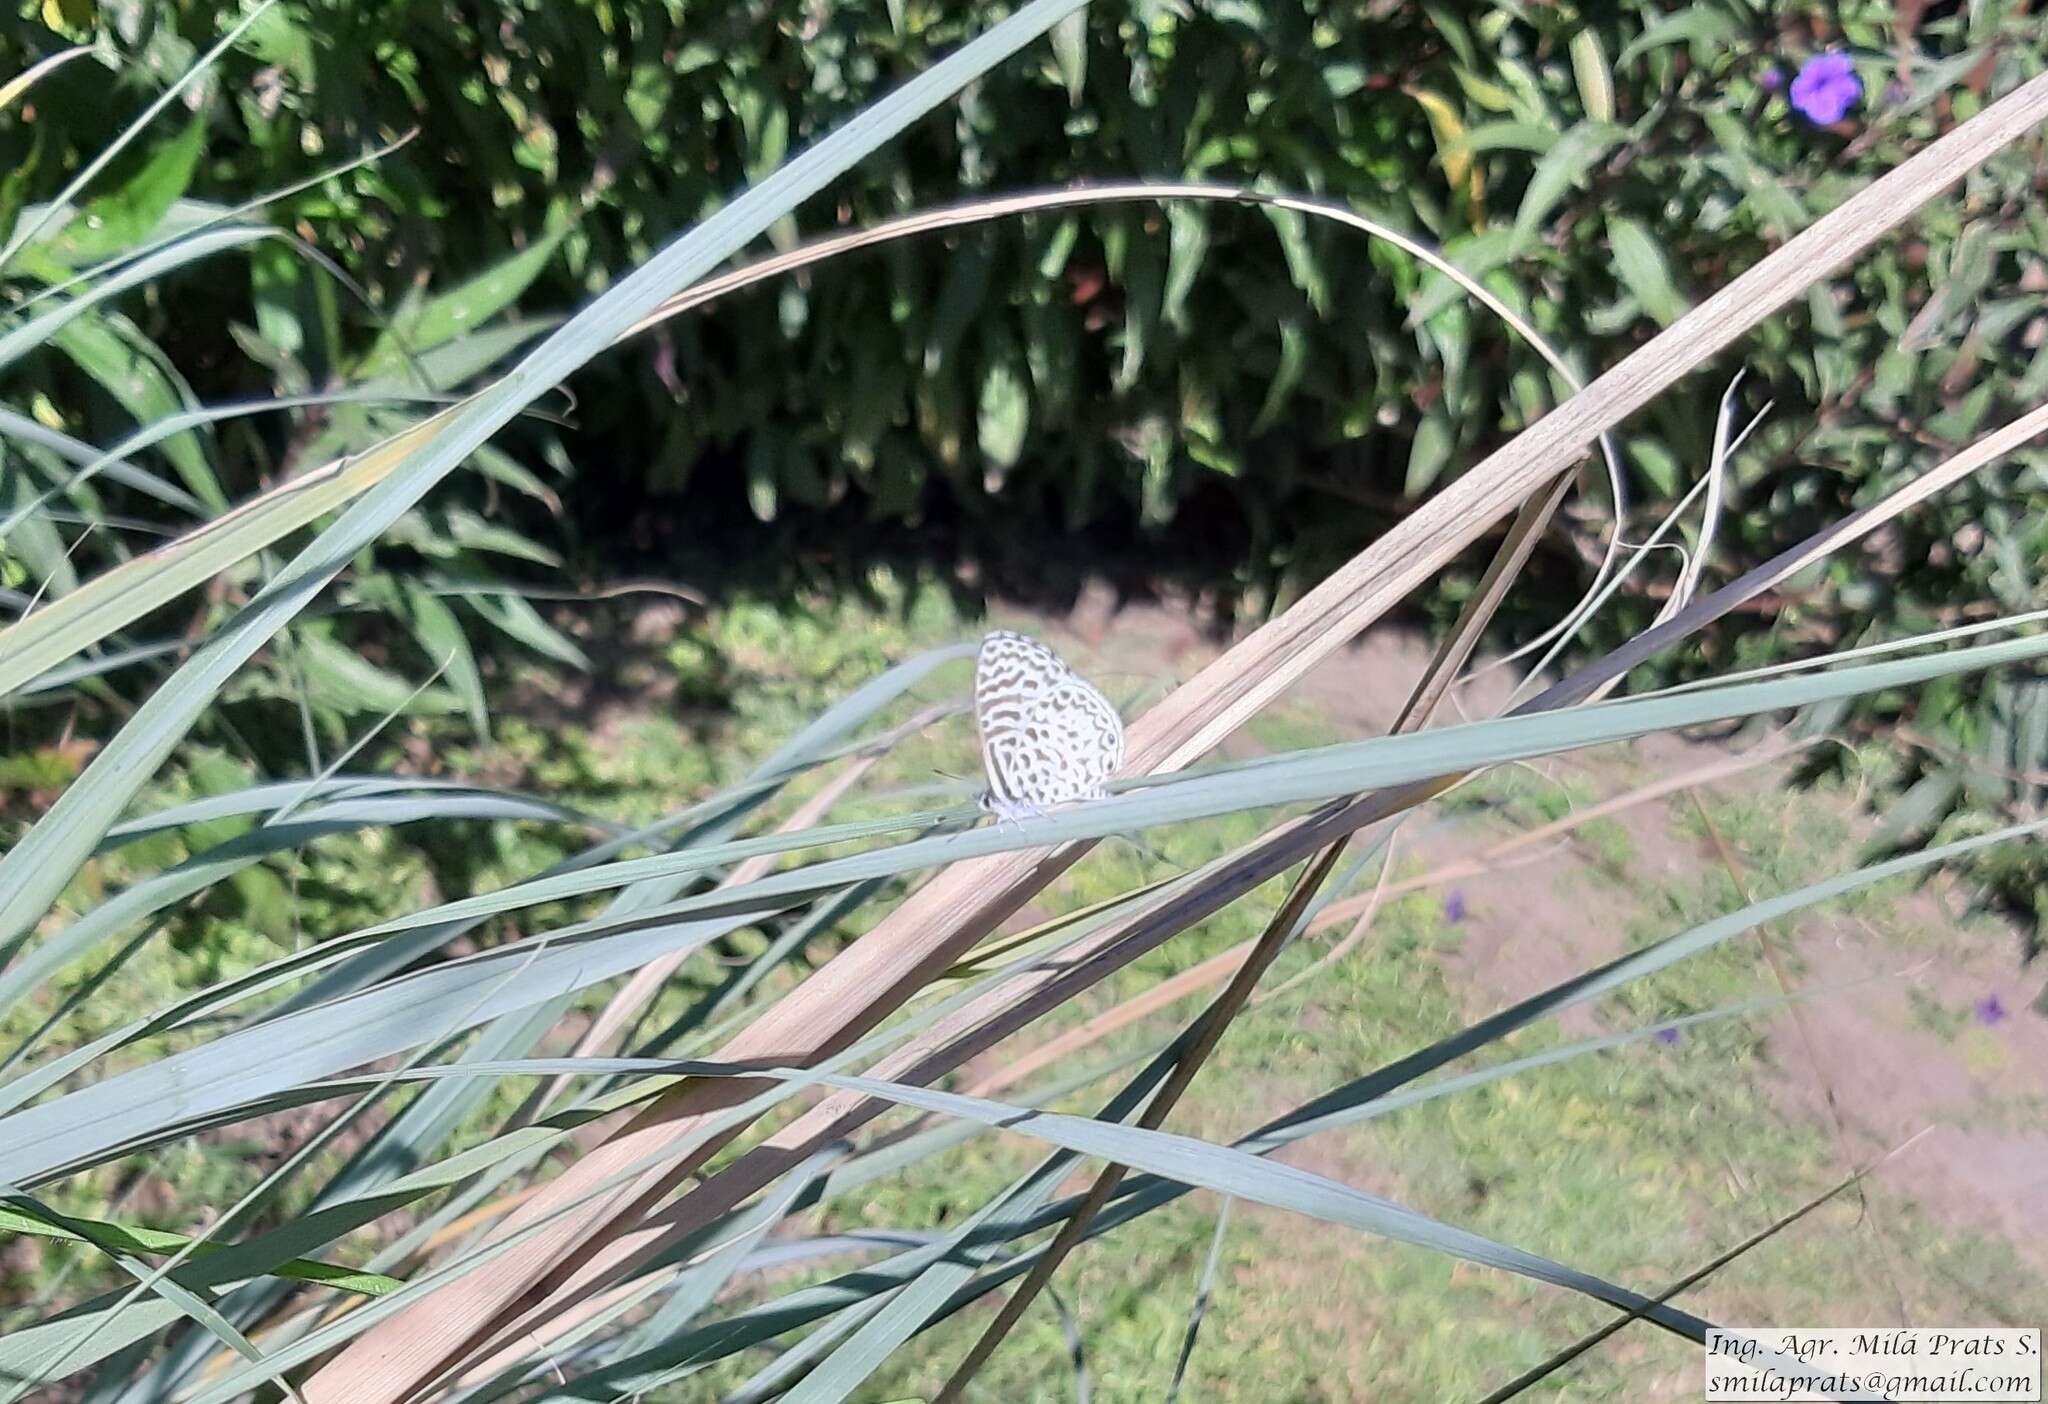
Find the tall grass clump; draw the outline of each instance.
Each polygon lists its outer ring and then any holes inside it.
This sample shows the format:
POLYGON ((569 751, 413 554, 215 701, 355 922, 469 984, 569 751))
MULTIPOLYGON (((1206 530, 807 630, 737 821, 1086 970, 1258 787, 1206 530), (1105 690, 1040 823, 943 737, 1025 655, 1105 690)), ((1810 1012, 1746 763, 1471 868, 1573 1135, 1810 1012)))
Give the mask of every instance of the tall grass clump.
MULTIPOLYGON (((991 1297, 1005 1299, 939 1393, 956 1398, 1072 1248, 1206 1189, 1574 1292, 1641 1329, 1701 1340, 1709 1323, 1672 1299, 1687 1284, 1624 1283, 1273 1159, 1300 1139, 1511 1074, 1513 1063, 1428 1079, 1526 1028, 1805 908, 2035 834, 2038 821, 1909 851, 1676 931, 1274 1114, 1228 1145, 1164 1130, 1175 1105, 1291 939, 1403 819, 1472 775, 1522 759, 2036 663, 2048 642, 2012 620, 1651 694, 1613 696, 1634 668, 2039 435, 2048 407, 1992 430, 1713 592, 1689 568, 1656 625, 1576 666, 1497 717, 1441 726, 1437 714, 1582 464, 1610 433, 2048 116, 2048 77, 2018 85, 1813 223, 1585 385, 1501 297, 1421 243, 1334 202, 1235 185, 1107 185, 937 208, 718 271, 854 166, 1022 51, 1073 45, 1082 0, 1034 0, 757 178, 558 324, 499 320, 549 249, 396 315, 381 348, 316 378, 299 357, 307 329, 281 306, 248 345, 294 393, 249 406, 192 406, 121 305, 182 265, 280 241, 259 210, 180 205, 182 154, 152 156, 121 190, 135 213, 126 244, 57 259, 95 175, 15 215, 0 264, 25 295, 0 334, 0 366, 24 375, 0 425, 16 474, 6 557, 21 597, 0 642, 0 688, 22 704, 57 705, 126 668, 153 669, 125 716, 0 857, 0 1026, 22 1031, 0 1084, 0 1176, 8 1231, 68 1245, 94 1291, 70 1300, 59 1283, 13 1307, 0 1347, 0 1398, 227 1400, 271 1390, 326 1404, 433 1399, 854 1398, 913 1337, 991 1297), (1110 799, 999 827, 968 828, 969 812, 861 790, 879 756, 915 745, 973 649, 949 644, 898 662, 833 703, 747 773, 678 812, 631 829, 486 783, 351 769, 360 744, 396 715, 431 709, 492 725, 473 628, 483 622, 566 667, 577 650, 485 574, 485 557, 538 550, 454 506, 422 507, 460 469, 541 496, 553 491, 492 442, 620 340, 733 290, 898 239, 1056 208, 1135 202, 1261 208, 1402 246, 1516 329, 1549 364, 1553 407, 1132 723, 1125 774, 1110 799), (577 840, 554 864, 319 928, 122 1023, 94 1019, 94 993, 151 956, 163 928, 281 855, 345 834, 482 819, 560 826, 577 840), (1276 881, 1285 897, 1207 984, 1220 989, 1178 1038, 1006 1100, 939 1087, 953 1072, 1182 935, 1276 881), (1504 522, 1505 532, 1389 736, 1218 763, 1216 746, 1504 522), (897 1233, 808 1238, 784 1230, 814 1204, 855 1204, 989 1130, 1042 1143, 1043 1158, 994 1196, 897 1233), (997 931, 1111 838, 1233 820, 1247 827, 1204 861, 1000 941, 997 931), (132 1222, 115 1191, 124 1171, 283 1117, 296 1134, 176 1231, 132 1222), (245 779, 146 808, 165 763, 231 726, 256 677, 303 723, 303 773, 245 779), (22 369, 122 347, 154 398, 99 380, 136 427, 109 448, 73 438, 37 409, 76 379, 22 369), (255 412, 306 415, 305 461, 237 503, 217 476, 214 425, 255 412), (129 555, 99 480, 187 514, 168 542, 129 555), (723 958, 733 973, 683 1008, 664 998, 677 971, 723 958), (371 664, 348 647, 364 615, 412 651, 371 664), (859 1267, 796 1286, 769 1269, 856 1251, 859 1267), (789 978, 816 937, 863 930, 801 979, 789 978), (448 566, 438 579, 385 552, 395 535, 448 566), (1085 1157, 1117 1167, 1070 1187, 1085 1157), (204 590, 193 628, 164 630, 204 590)), ((1708 527, 1736 426, 1728 415, 1703 472, 1708 527)), ((1617 554, 1601 586, 1648 557, 1617 554)))

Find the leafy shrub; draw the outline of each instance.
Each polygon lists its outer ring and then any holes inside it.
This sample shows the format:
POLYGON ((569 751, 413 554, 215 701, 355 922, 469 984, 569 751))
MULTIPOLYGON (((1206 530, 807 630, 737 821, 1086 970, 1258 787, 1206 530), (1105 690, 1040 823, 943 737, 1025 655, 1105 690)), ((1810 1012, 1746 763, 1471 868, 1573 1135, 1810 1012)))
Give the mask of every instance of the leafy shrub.
MULTIPOLYGON (((1022 588, 1060 534, 1094 528, 1088 543, 1145 540, 1149 570, 1180 557, 1257 582, 1316 575, 1417 497, 1554 403, 1557 387, 1535 358, 1400 250, 1282 212, 1190 203, 1102 208, 899 242, 683 321, 576 381, 578 454, 613 464, 602 511, 582 500, 580 526, 610 551, 628 520, 613 489, 644 492, 643 550, 707 552, 749 513, 833 542, 859 521, 924 528, 1022 588)), ((1838 34, 1722 0, 1665 14, 1650 6, 1338 6, 1295 0, 1189 7, 1095 5, 1086 30, 978 83, 950 123, 930 123, 839 181, 817 211, 778 223, 772 244, 903 213, 910 199, 1126 176, 1257 184, 1320 195, 1448 248, 1583 366, 1604 366, 1864 182, 2040 64, 2023 5, 1933 6, 1903 29, 1887 4, 1842 6, 1838 34), (1853 55, 1865 99, 1837 129, 1817 129, 1786 101, 1785 77, 1823 47, 1853 55)), ((191 292, 248 305, 286 384, 381 360, 433 317, 419 283, 520 260, 538 306, 566 306, 967 32, 961 9, 920 0, 825 0, 805 7, 572 3, 437 12, 317 3, 271 9, 237 45, 204 106, 199 192, 275 188, 418 127, 409 145, 278 205, 276 220, 339 252, 378 310, 354 306, 316 266, 266 248, 249 293, 203 275, 191 292)), ((1722 542, 1733 560, 1755 559, 2048 387, 2035 151, 2021 146, 1988 164, 1963 193, 1744 346, 1751 398, 1778 408, 1736 461, 1722 542)), ((1969 495, 1914 520, 1891 545, 1795 592, 1794 638, 1839 634, 1993 593, 2006 608, 2032 598, 2038 460, 2024 454, 1969 495)), ((1630 492, 1652 511, 1701 471, 1718 383, 1704 377, 1629 427, 1630 492)), ((119 78, 136 93, 198 52, 234 9, 219 3, 109 11, 105 36, 134 63, 119 78)), ((11 156, 48 131, 44 170, 75 163, 115 129, 98 66, 81 63, 47 81, 43 121, 5 134, 11 156)), ((20 25, 25 51, 56 42, 20 25)))

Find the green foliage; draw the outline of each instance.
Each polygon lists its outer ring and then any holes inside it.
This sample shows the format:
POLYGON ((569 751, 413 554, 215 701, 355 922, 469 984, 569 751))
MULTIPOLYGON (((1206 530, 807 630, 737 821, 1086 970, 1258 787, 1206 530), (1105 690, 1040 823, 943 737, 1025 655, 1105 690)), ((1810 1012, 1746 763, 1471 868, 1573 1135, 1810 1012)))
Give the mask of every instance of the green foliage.
MULTIPOLYGON (((611 555, 634 503, 674 549, 789 569, 788 534, 946 524, 946 548, 984 556, 1003 583, 1029 589, 1040 539, 1084 528, 1189 553, 1228 590, 1318 573, 1399 510, 1553 404, 1559 388, 1528 352, 1405 254, 1318 221, 1224 205, 1100 207, 919 238, 848 258, 679 321, 578 379, 576 459, 606 464, 602 509, 576 495, 585 549, 611 555)), ((2003 3, 1923 21, 1899 44, 1889 4, 1841 6, 1838 32, 1805 37, 1732 0, 1689 7, 1393 7, 1366 17, 1316 0, 1265 0, 1223 7, 1101 6, 966 93, 954 120, 923 125, 769 232, 774 248, 944 197, 1133 174, 1312 192, 1444 246, 1585 367, 1606 365, 1858 186, 2040 66, 2030 17, 2003 3), (1822 45, 1854 54, 1867 92, 1843 131, 1816 130, 1785 103, 1781 79, 1822 45)), ((706 5, 490 4, 416 23, 408 11, 314 1, 268 10, 199 88, 200 116, 161 127, 71 238, 111 249, 190 200, 283 186, 418 129, 404 147, 278 201, 264 218, 334 251, 369 295, 367 305, 275 241, 251 251, 249 287, 220 259, 158 296, 240 307, 234 340, 282 388, 375 382, 413 364, 443 386, 477 369, 447 337, 511 305, 570 306, 837 120, 958 42, 981 18, 928 0, 830 0, 795 11, 706 5)), ((1732 567, 1783 544, 2035 399, 2048 380, 2048 280, 2029 152, 2014 148, 1946 203, 1742 349, 1751 399, 1777 408, 1733 464, 1722 544, 1732 567)), ((2038 605, 2043 456, 2034 450, 1915 515, 1887 542, 1807 583, 1780 644, 1918 623, 1963 599, 2038 605)), ((37 119, 0 127, 0 165, 48 184, 100 146, 151 73, 175 72, 209 42, 230 6, 114 8, 66 35, 15 26, 21 60, 93 36, 121 59, 69 64, 37 88, 37 119)), ((1664 398, 1628 438, 1634 524, 1703 468, 1716 380, 1664 398)), ((2025 705, 1967 686, 1933 710, 1967 748, 2046 745, 2025 705)), ((235 445, 193 433, 162 450, 195 494, 254 480, 235 445)), ((517 515, 542 528, 554 492, 502 454, 478 469, 525 498, 517 515)), ((339 451, 393 421, 352 405, 290 460, 339 451)), ((183 319, 161 317, 148 333, 187 374, 201 361, 183 319)), ((422 519, 413 544, 453 541, 482 570, 445 521, 422 519)), ((219 395, 170 379, 154 398, 219 395)))

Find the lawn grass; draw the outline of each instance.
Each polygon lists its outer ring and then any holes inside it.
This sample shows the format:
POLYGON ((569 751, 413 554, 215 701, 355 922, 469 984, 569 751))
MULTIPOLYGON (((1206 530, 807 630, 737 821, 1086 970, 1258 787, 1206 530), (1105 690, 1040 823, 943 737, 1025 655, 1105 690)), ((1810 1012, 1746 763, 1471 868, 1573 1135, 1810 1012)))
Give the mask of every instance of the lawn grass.
MULTIPOLYGON (((1284 1158, 1474 1231, 1654 1291, 1839 1178, 1853 1160, 1829 1126, 1787 1109, 1781 1048, 1753 1016, 1692 1026, 1674 1043, 1642 1041, 1519 1075, 1300 1144, 1284 1158)), ((887 608, 730 609, 704 630, 622 644, 605 677, 568 691, 536 672, 487 742, 417 723, 366 752, 365 767, 406 765, 528 789, 627 823, 651 820, 733 779, 820 708, 894 659, 972 630, 931 595, 887 608)), ((1422 1251, 1239 1207, 1182 1397, 1207 1400, 1435 1400, 1477 1397, 1607 1319, 1587 1300, 1422 1251)), ((1360 949, 1237 1023, 1168 1128, 1218 1140, 1447 1034, 1502 1002, 1475 950, 1511 960, 1524 933, 1513 901, 1477 894, 1461 918, 1429 889, 1387 903, 1360 949)), ((1587 824, 1548 862, 1515 870, 1512 883, 1585 915, 1575 968, 1852 864, 1863 828, 1840 793, 1757 783, 1587 824), (1675 879, 1649 848, 1689 844, 1696 860, 1675 879)), ((259 868, 226 899, 183 913, 58 1032, 54 1050, 292 947, 303 930, 335 931, 528 874, 572 851, 575 836, 526 824, 342 836, 259 868)), ((1730 1267, 1681 1304, 1727 1324, 1869 1324, 1907 1318, 1919 1324, 2048 1320, 2048 1284, 2004 1242, 1936 1218, 1881 1184, 1836 1204, 1730 1267)), ((1219 1204, 1201 1192, 1081 1250, 1056 1283, 1079 1328, 1094 1401, 1160 1400, 1172 1376, 1219 1204)), ((1458 791, 1395 852, 1395 875, 1551 819, 1662 771, 1625 751, 1544 768, 1510 767, 1458 791)), ((837 1201, 799 1217, 802 1229, 944 1226, 976 1208, 1043 1153, 1036 1143, 986 1133, 849 1203, 837 1201)), ((1626 1030, 1779 992, 1753 934, 1627 988, 1566 1029, 1543 1023, 1511 1039, 1497 1057, 1522 1056, 1590 1032, 1626 1030)), ((247 1185, 278 1153, 241 1128, 156 1155, 124 1199, 131 1221, 184 1231, 247 1185)), ((1255 836, 1261 817, 1241 815, 1099 848, 1032 912, 1054 916, 1223 853, 1255 836)), ((1551 1379, 1539 1398, 1683 1398, 1698 1392, 1697 1348, 1638 1325, 1551 1379)), ((1285 888, 1274 882, 1095 989, 1047 1025, 1065 1029, 1256 933, 1285 888)), ((1849 923, 1898 955, 2012 938, 1996 921, 1933 922, 1903 884, 1881 884, 1801 920, 1849 923)), ((898 793, 978 773, 971 722, 956 715, 882 762, 843 817, 930 804, 898 793)), ((970 1397, 990 1401, 1076 1397, 1066 1336, 1048 1300, 980 1376, 970 1397)), ((929 1396, 987 1317, 983 1306, 913 1341, 860 1398, 929 1396)), ((1314 707, 1288 703, 1253 724, 1249 745, 1275 750, 1341 738, 1314 707)), ((247 780, 226 755, 192 754, 151 797, 157 804, 247 780)), ((1198 998, 1110 1037, 1075 1066, 1143 1052, 1192 1018, 1198 998)), ((191 837, 123 851, 79 880, 111 887, 191 851, 191 837)), ((644 1022, 656 1029, 711 989, 720 969, 693 961, 644 1022)), ((47 1281, 71 1250, 53 1246, 3 1259, 11 1298, 47 1281)), ((756 1354, 648 1396, 683 1401, 745 1378, 765 1359, 756 1354)), ((1923 997, 1918 1019, 1969 1054, 1972 1028, 1951 1003, 1923 997)), ((64 1185, 60 1206, 105 1212, 119 1168, 64 1185)), ((1342 927, 1288 951, 1268 987, 1318 961, 1342 927)), ((907 709, 965 695, 965 670, 940 676, 907 709)), ((474 1136, 500 1121, 524 1089, 506 1086, 475 1120, 474 1136)), ((68 987, 55 982, 0 1038, 9 1044, 68 987)), ((1063 644, 1084 671, 1110 668, 1115 633, 1099 652, 1063 644)), ((67 1280, 66 1297, 113 1281, 94 1263, 67 1280)), ((803 953, 820 962, 884 906, 803 953)), ((1057 1104, 1092 1112, 1114 1078, 1057 1104)), ((1774 931, 1798 985, 1797 931, 1774 931)), ((743 958, 764 939, 743 931, 723 953, 743 958)), ((603 998, 593 993, 565 1024, 565 1039, 603 998)), ((769 994, 801 979, 802 964, 771 976, 769 994)), ((956 1082, 1001 1063, 998 1049, 956 1082)), ((784 1290, 825 1270, 773 1279, 784 1290)))

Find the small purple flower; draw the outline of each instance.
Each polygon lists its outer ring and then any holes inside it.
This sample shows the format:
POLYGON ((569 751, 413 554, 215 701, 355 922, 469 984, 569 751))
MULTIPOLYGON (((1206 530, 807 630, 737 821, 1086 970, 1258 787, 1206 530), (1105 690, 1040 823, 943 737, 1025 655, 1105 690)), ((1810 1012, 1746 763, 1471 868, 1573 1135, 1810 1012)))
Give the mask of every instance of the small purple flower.
POLYGON ((1980 1024, 1991 1026, 2003 1022, 2007 1015, 2007 1011, 1998 996, 1994 993, 1977 1002, 1974 1008, 1974 1014, 1980 1024))
POLYGON ((1668 1045, 1676 1044, 1680 1037, 1680 1031, 1674 1027, 1665 1027, 1657 1030, 1655 1037, 1661 1043, 1668 1045))
POLYGON ((1781 69, 1774 65, 1765 69, 1757 81, 1766 92, 1777 92, 1784 84, 1784 75, 1781 69))
POLYGON ((1465 901, 1461 893, 1454 890, 1446 896, 1443 905, 1443 915, 1446 923, 1454 925, 1462 922, 1467 917, 1467 909, 1465 901))
POLYGON ((1789 98, 1794 109, 1815 125, 1826 126, 1840 121, 1862 97, 1863 89, 1849 56, 1832 52, 1817 55, 1805 62, 1790 85, 1789 98))

